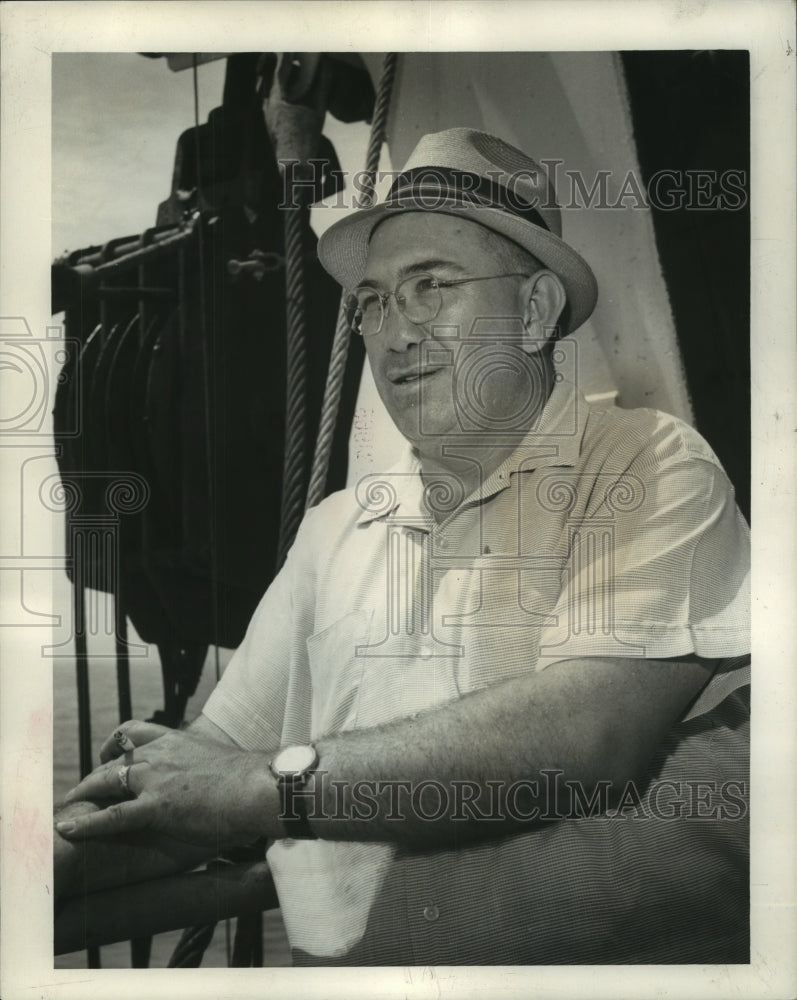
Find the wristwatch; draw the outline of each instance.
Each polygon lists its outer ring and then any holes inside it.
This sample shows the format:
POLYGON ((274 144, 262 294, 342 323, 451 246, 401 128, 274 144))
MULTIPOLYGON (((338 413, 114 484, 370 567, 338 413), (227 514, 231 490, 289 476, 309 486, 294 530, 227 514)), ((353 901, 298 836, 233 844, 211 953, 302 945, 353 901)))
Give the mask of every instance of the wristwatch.
POLYGON ((303 745, 286 747, 279 750, 269 764, 269 769, 276 779, 279 791, 281 804, 281 819, 288 837, 295 839, 315 839, 315 835, 310 827, 308 813, 308 793, 301 792, 309 777, 314 774, 319 760, 314 744, 303 745))

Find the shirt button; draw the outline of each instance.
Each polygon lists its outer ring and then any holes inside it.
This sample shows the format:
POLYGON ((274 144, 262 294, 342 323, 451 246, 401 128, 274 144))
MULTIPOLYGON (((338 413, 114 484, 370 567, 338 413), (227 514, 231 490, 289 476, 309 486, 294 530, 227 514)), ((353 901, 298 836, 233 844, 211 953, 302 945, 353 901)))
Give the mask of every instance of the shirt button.
POLYGON ((427 921, 432 922, 436 921, 439 917, 439 910, 437 906, 433 905, 426 905, 423 910, 423 916, 427 921))
POLYGON ((440 538, 438 542, 439 548, 444 550, 449 547, 449 541, 445 538, 440 538))
POLYGON ((425 658, 431 657, 433 654, 433 650, 431 646, 425 645, 421 649, 421 656, 425 658))

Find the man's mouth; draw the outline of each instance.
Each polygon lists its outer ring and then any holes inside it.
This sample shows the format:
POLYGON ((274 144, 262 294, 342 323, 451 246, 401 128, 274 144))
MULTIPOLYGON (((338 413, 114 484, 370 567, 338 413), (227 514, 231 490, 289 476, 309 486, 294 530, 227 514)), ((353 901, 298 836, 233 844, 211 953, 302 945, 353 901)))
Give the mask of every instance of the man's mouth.
POLYGON ((404 372, 393 373, 389 375, 389 380, 396 386, 406 385, 418 382, 422 379, 434 374, 441 369, 436 367, 434 368, 419 369, 415 368, 404 372))

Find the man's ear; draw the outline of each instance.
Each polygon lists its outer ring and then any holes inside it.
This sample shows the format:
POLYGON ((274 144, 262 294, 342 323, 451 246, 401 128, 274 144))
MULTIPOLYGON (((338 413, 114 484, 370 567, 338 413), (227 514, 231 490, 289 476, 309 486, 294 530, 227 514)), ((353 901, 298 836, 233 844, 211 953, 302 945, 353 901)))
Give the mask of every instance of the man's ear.
POLYGON ((541 349, 544 343, 550 339, 566 304, 566 294, 560 278, 550 270, 543 269, 530 276, 524 284, 522 290, 524 298, 524 329, 523 348, 531 354, 541 349))

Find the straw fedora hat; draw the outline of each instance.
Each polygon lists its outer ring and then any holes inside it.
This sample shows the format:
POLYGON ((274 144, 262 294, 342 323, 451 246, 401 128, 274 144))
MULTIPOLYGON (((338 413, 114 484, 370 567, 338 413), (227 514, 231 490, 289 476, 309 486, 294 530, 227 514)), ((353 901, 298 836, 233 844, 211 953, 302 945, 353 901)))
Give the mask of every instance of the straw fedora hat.
POLYGON ((395 214, 411 211, 435 211, 465 217, 518 244, 561 278, 569 302, 563 318, 562 334, 574 331, 589 317, 597 300, 597 285, 593 272, 584 259, 561 238, 561 213, 545 171, 530 157, 495 136, 468 128, 456 128, 423 136, 383 201, 370 208, 359 210, 329 228, 319 240, 318 253, 322 265, 347 291, 356 287, 364 274, 371 235, 380 223, 395 214))

